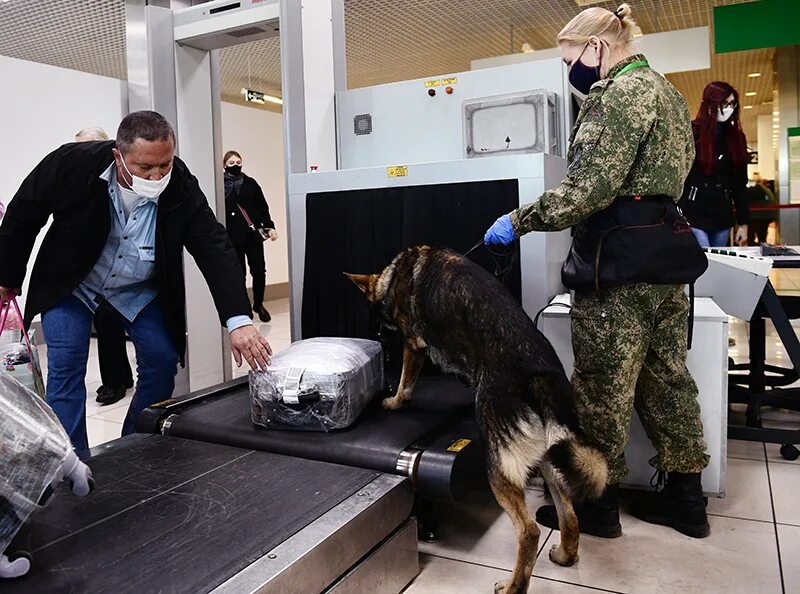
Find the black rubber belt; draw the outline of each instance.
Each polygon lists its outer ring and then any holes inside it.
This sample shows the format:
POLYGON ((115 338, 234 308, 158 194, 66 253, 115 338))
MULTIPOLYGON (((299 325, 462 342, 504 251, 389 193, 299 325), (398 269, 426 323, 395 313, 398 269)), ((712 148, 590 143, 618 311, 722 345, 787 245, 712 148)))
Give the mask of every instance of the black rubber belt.
POLYGON ((30 574, 18 580, 3 580, 3 594, 54 592, 152 592, 195 593, 216 587, 373 480, 379 473, 359 469, 200 442, 159 436, 130 436, 114 443, 101 454, 89 461, 98 488, 82 500, 60 488, 49 507, 35 516, 9 550, 30 550, 35 558, 30 574))
POLYGON ((411 401, 402 410, 388 411, 381 409, 379 398, 375 400, 351 428, 326 433, 270 430, 254 425, 251 420, 250 401, 247 384, 221 399, 202 401, 172 418, 168 431, 169 435, 210 442, 372 469, 388 473, 395 473, 397 460, 403 450, 437 429, 472 414, 474 406, 474 393, 451 376, 420 378, 411 401))

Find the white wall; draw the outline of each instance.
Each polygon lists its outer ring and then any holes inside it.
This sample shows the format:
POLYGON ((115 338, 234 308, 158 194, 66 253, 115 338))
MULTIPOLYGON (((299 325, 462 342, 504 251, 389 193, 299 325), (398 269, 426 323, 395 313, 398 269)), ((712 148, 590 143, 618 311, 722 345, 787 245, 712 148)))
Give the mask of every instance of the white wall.
MULTIPOLYGON (((62 144, 73 141, 75 133, 84 127, 101 126, 113 137, 119 122, 127 110, 126 82, 67 69, 0 56, 0 129, 3 139, 0 143, 0 201, 7 205, 24 178, 44 156, 62 144)), ((40 233, 28 269, 32 266, 44 233, 40 233)))
MULTIPOLYGON (((47 154, 62 144, 73 141, 75 132, 85 127, 100 126, 113 138, 120 120, 127 114, 127 82, 72 70, 0 56, 0 129, 4 138, 0 145, 0 201, 7 205, 30 170, 47 154)), ((267 264, 268 284, 288 282, 288 263, 284 190, 282 118, 280 114, 222 103, 224 149, 233 148, 244 156, 244 170, 258 181, 264 191, 280 236, 276 242, 267 242, 265 249, 267 264)), ((45 229, 40 235, 29 262, 28 271, 32 268, 45 229)))
MULTIPOLYGON (((270 208, 270 213, 279 233, 279 239, 274 242, 268 241, 264 243, 268 285, 288 282, 288 261, 287 220, 285 202, 285 189, 282 118, 281 114, 234 104, 222 102, 222 123, 223 153, 229 150, 235 150, 241 154, 243 159, 243 171, 258 182, 264 193, 270 208)), ((252 280, 248 275, 248 286, 252 286, 252 280)), ((266 299, 271 297, 268 289, 266 299)))
MULTIPOLYGON (((710 68, 710 47, 709 26, 651 34, 635 38, 634 43, 635 51, 645 54, 653 69, 663 74, 696 70, 704 70, 710 68)), ((558 48, 550 48, 527 53, 520 53, 475 60, 471 61, 471 70, 480 69, 559 57, 560 53, 558 48)))

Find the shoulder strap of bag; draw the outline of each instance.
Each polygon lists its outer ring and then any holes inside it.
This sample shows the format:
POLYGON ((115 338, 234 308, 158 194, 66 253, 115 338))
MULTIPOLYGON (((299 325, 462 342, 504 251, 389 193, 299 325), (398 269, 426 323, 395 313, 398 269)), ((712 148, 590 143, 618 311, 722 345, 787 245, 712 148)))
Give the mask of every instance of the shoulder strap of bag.
POLYGON ((249 227, 254 228, 256 228, 255 227, 247 212, 245 210, 241 205, 242 204, 237 203, 237 205, 242 214, 246 221, 249 227))

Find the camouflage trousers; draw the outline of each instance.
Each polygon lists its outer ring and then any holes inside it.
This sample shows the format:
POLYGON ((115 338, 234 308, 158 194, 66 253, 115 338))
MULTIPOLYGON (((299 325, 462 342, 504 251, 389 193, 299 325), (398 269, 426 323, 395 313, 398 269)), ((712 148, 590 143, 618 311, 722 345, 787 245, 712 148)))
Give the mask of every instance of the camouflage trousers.
POLYGON ((599 293, 575 293, 571 315, 572 339, 575 362, 572 383, 577 401, 579 417, 588 438, 609 458, 609 484, 621 481, 628 474, 624 456, 633 409, 637 411, 647 434, 658 453, 650 462, 656 469, 687 473, 700 472, 707 466, 709 458, 706 454, 697 387, 686 366, 688 301, 682 286, 635 284, 607 289, 599 293))

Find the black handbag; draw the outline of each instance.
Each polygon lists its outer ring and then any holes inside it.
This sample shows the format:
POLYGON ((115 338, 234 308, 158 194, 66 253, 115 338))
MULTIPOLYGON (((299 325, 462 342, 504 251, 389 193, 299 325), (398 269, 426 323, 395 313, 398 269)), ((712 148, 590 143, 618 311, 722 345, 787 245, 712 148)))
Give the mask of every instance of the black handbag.
POLYGON ((569 289, 599 291, 603 288, 637 283, 660 284, 693 284, 708 268, 707 257, 697 241, 687 220, 669 196, 647 196, 619 197, 607 208, 574 227, 572 247, 562 269, 562 282, 569 289))

